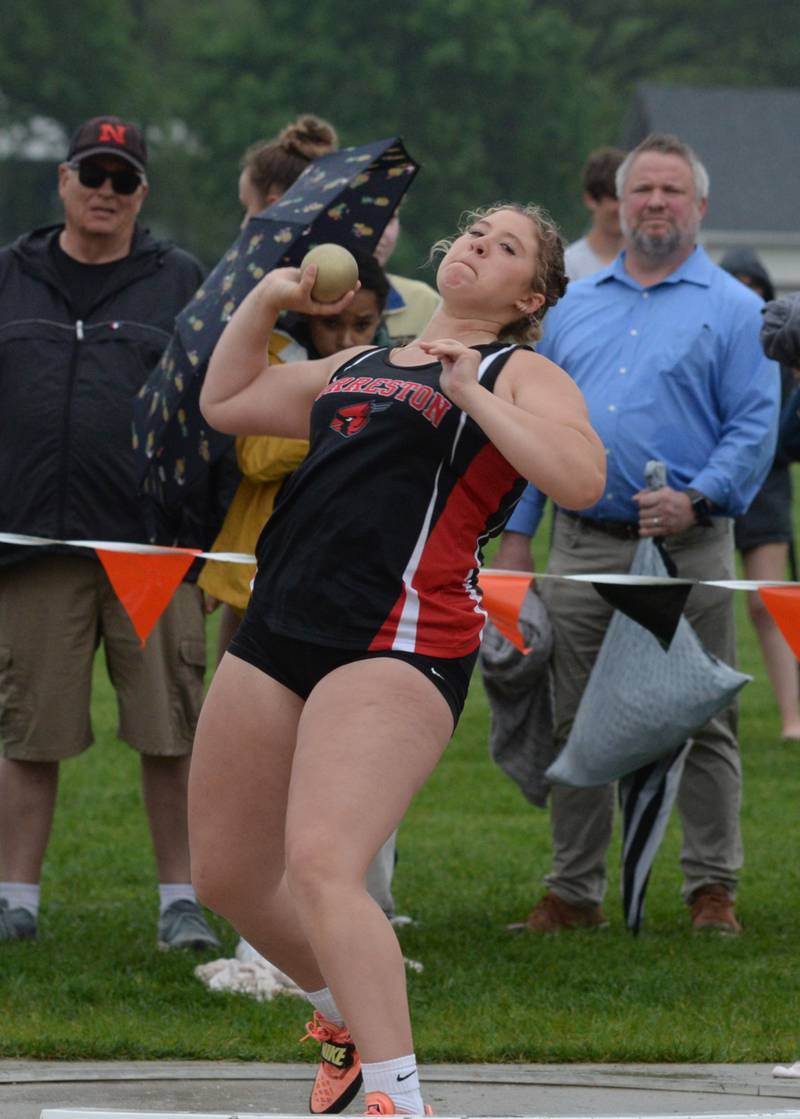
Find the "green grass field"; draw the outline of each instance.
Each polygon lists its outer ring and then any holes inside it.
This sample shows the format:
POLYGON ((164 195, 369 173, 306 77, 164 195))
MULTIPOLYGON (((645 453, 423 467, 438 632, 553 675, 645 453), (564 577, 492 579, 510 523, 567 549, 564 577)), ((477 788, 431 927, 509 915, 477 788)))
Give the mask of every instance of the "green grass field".
MULTIPOLYGON (((487 757, 487 706, 477 674, 459 730, 436 773, 414 804, 401 831, 395 891, 400 908, 420 921, 400 934, 405 954, 424 963, 424 973, 408 976, 418 1055, 421 1061, 790 1061, 800 1057, 800 932, 798 827, 800 747, 781 743, 778 718, 739 593, 741 666, 757 678, 742 694, 741 740, 745 774, 743 820, 747 863, 741 882, 739 912, 747 931, 740 939, 692 938, 679 892, 679 827, 674 819, 652 874, 643 934, 635 940, 622 928, 616 846, 607 906, 611 929, 549 938, 513 937, 504 926, 524 916, 541 894, 549 849, 547 814, 531 807, 487 757)), ((314 1046, 300 1045, 307 1005, 288 996, 263 1005, 243 996, 210 994, 192 974, 195 957, 159 953, 154 945, 157 908, 154 867, 138 789, 138 763, 131 751, 115 740, 115 701, 99 657, 93 710, 97 746, 63 767, 61 794, 44 880, 39 943, 4 945, 0 953, 0 1056, 57 1059, 248 1059, 286 1061, 315 1059, 314 1046)), ((222 921, 214 921, 230 955, 237 937, 222 921)))

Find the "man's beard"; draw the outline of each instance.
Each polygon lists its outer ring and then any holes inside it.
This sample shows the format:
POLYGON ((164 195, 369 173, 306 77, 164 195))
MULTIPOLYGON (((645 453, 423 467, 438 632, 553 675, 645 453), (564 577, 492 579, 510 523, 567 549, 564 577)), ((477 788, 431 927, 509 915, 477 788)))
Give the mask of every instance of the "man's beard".
POLYGON ((668 258, 679 248, 682 242, 681 232, 673 226, 667 233, 659 236, 648 233, 640 229, 633 230, 630 234, 630 240, 635 248, 644 256, 650 259, 657 260, 668 258))

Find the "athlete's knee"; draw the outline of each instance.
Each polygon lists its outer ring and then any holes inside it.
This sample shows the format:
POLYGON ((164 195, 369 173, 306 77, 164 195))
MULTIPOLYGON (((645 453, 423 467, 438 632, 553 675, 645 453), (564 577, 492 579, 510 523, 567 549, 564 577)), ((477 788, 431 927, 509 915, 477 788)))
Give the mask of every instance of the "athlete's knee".
POLYGON ((198 899, 202 904, 222 916, 230 918, 229 910, 233 903, 234 893, 233 882, 211 858, 207 860, 193 854, 191 878, 194 889, 198 899))
POLYGON ((252 896, 252 881, 247 879, 240 866, 233 860, 226 858, 219 848, 206 850, 193 846, 191 853, 191 874, 193 887, 198 898, 205 906, 232 922, 240 910, 246 907, 247 898, 252 896))
POLYGON ((313 907, 325 903, 328 898, 340 896, 343 889, 358 885, 359 875, 350 869, 346 853, 336 842, 323 842, 315 837, 297 839, 287 847, 286 875, 288 887, 297 905, 302 908, 313 907))

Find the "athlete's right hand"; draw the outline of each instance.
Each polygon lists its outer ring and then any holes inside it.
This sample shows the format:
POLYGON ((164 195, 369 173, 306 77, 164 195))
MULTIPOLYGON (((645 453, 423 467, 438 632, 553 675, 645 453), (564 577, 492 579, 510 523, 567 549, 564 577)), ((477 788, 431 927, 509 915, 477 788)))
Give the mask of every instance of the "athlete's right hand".
POLYGON ((312 298, 311 291, 317 276, 317 265, 309 265, 301 277, 300 268, 286 268, 276 269, 267 274, 260 282, 258 287, 271 306, 277 310, 288 310, 310 315, 336 315, 349 305, 360 286, 360 282, 336 302, 322 302, 312 298))

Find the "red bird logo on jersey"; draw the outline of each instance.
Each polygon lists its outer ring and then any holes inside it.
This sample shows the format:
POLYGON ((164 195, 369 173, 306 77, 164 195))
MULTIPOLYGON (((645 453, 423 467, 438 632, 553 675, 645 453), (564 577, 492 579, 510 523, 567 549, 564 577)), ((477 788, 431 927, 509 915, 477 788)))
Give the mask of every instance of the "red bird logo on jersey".
POLYGON ((368 401, 347 406, 338 409, 329 426, 345 438, 355 435, 365 427, 373 413, 383 411, 389 407, 391 402, 368 401))

